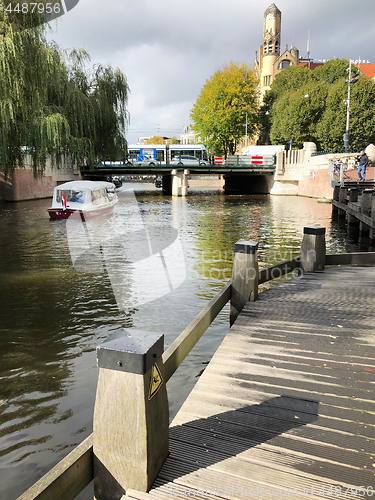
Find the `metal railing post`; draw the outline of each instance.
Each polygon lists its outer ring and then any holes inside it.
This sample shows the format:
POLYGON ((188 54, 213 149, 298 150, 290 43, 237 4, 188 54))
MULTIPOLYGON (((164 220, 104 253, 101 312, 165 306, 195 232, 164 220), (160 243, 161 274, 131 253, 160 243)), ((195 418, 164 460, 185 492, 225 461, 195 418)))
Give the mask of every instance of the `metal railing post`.
POLYGON ((96 500, 107 500, 111 498, 120 498, 128 488, 144 492, 148 491, 168 454, 169 444, 168 428, 169 424, 169 412, 162 356, 164 348, 164 335, 158 336, 149 332, 120 329, 97 348, 97 357, 99 369, 99 375, 93 421, 94 485, 96 500))

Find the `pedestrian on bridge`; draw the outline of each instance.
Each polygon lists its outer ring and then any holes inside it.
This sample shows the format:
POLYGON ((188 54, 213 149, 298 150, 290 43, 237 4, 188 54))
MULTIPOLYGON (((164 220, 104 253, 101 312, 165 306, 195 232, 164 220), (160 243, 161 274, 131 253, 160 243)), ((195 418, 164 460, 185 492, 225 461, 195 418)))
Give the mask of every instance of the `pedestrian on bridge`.
POLYGON ((360 155, 357 157, 358 163, 358 171, 357 169, 359 180, 364 181, 365 179, 366 167, 368 164, 369 160, 365 152, 366 151, 361 151, 360 155))

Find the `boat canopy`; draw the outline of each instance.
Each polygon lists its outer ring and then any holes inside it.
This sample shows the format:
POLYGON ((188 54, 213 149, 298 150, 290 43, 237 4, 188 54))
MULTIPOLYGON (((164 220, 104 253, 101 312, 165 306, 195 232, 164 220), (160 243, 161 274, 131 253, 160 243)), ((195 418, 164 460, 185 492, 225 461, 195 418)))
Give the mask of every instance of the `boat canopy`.
POLYGON ((63 194, 65 197, 66 203, 72 204, 85 205, 91 204, 94 205, 100 205, 105 204, 114 200, 116 196, 115 191, 115 187, 113 183, 109 182, 81 181, 72 181, 60 185, 54 188, 54 203, 61 205, 63 201, 63 194))

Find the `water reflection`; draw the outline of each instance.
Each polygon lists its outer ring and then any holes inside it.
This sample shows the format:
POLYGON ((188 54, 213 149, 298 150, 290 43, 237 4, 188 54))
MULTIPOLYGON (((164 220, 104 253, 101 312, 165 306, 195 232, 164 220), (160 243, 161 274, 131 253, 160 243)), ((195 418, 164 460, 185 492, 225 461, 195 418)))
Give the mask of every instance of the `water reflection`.
MULTIPOLYGON (((51 200, 1 204, 0 209, 0 277, 1 281, 0 320, 1 329, 0 342, 0 479, 2 486, 0 498, 13 500, 91 432, 97 372, 95 349, 109 334, 120 327, 137 328, 164 333, 167 345, 171 343, 231 275, 234 243, 239 239, 259 241, 259 260, 262 267, 298 255, 304 225, 320 224, 327 228, 327 252, 354 251, 361 247, 349 239, 339 222, 331 221, 331 206, 306 198, 258 196, 227 196, 215 191, 194 191, 186 198, 164 197, 153 188, 138 186, 136 205, 130 210, 125 184, 119 193, 120 201, 111 217, 113 223, 105 226, 107 236, 100 244, 107 257, 98 254, 97 268, 92 260, 85 261, 85 251, 75 256, 71 228, 63 221, 49 222, 47 211, 51 200), (117 296, 108 263, 113 263, 112 274, 121 277, 119 282, 123 291, 131 281, 125 249, 121 235, 135 235, 140 227, 157 228, 153 238, 169 246, 170 227, 176 229, 183 253, 186 277, 168 294, 157 293, 150 301, 133 303, 117 296)), ((169 383, 168 392, 173 416, 195 383, 196 378, 220 343, 228 328, 228 309, 225 309, 169 383)), ((142 270, 149 273, 143 283, 149 289, 154 288, 152 267, 142 270)), ((90 238, 96 240, 95 231, 91 228, 90 238)))

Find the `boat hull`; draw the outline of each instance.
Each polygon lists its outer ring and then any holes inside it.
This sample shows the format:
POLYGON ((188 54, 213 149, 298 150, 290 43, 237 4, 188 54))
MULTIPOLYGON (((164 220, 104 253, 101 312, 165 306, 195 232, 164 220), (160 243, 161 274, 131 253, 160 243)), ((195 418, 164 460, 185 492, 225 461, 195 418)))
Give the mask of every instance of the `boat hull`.
POLYGON ((72 218, 84 220, 109 213, 113 211, 114 205, 110 205, 112 206, 105 207, 95 210, 87 210, 89 211, 72 209, 67 208, 66 210, 53 208, 48 209, 49 215, 51 220, 65 220, 69 218, 72 218))

